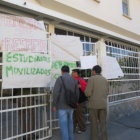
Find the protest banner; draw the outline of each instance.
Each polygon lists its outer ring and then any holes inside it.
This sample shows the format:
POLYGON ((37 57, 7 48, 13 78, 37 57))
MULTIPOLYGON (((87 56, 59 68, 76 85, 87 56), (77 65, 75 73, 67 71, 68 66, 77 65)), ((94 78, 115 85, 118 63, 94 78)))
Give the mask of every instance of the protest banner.
POLYGON ((10 88, 18 88, 37 87, 47 87, 49 83, 50 85, 51 75, 51 71, 50 56, 49 56, 45 54, 34 53, 16 52, 4 52, 3 55, 3 78, 2 87, 3 89, 10 88))
POLYGON ((9 15, 0 14, 0 47, 3 49, 0 49, 0 50, 5 51, 17 51, 36 52, 42 52, 47 53, 48 48, 47 47, 47 43, 45 27, 43 21, 37 21, 33 19, 24 17, 21 17, 9 15))
POLYGON ((83 54, 83 49, 82 42, 81 42, 79 37, 72 36, 58 35, 53 35, 51 42, 52 44, 52 49, 51 47, 52 52, 52 56, 54 60, 62 61, 71 62, 78 61, 80 60, 80 56, 84 55, 83 54))
POLYGON ((107 79, 115 79, 121 77, 125 76, 124 75, 124 74, 119 64, 116 59, 116 58, 108 56, 104 56, 103 58, 102 56, 102 75, 107 79))
POLYGON ((95 56, 81 56, 80 59, 81 65, 81 69, 89 69, 93 68, 93 66, 97 65, 97 57, 95 56))
POLYGON ((72 62, 62 61, 53 61, 52 64, 52 84, 53 86, 55 82, 58 77, 61 76, 61 69, 63 65, 65 65, 69 66, 70 70, 71 72, 71 70, 76 68, 76 62, 72 62))

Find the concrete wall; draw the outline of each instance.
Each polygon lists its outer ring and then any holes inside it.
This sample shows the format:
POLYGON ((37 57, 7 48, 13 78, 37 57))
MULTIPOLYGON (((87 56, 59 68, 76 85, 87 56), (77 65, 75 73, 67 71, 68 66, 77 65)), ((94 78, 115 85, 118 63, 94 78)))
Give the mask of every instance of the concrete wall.
MULTIPOLYGON (((100 0, 101 2, 99 3, 94 0, 44 0, 35 0, 37 1, 44 7, 64 14, 81 20, 91 24, 96 25, 105 29, 107 29, 116 33, 118 33, 124 36, 140 41, 140 27, 139 29, 140 21, 140 17, 138 13, 140 13, 140 0, 129 0, 130 10, 130 17, 127 17, 123 16, 122 7, 122 0, 100 0)), ((32 0, 27 0, 30 1, 32 0)))
POLYGON ((114 103, 109 105, 108 114, 108 118, 109 120, 113 120, 117 119, 121 117, 130 115, 138 111, 140 111, 140 97, 136 97, 136 98, 125 101, 121 101, 117 103, 114 103))
MULTIPOLYGON (((54 0, 68 6, 69 7, 73 8, 92 16, 110 23, 112 24, 120 27, 140 35, 140 27, 139 29, 140 21, 140 17, 139 15, 140 11, 140 0, 129 0, 130 13, 130 17, 131 19, 128 18, 123 16, 122 11, 122 0, 99 0, 102 2, 98 3, 93 0, 54 0)), ((68 9, 64 9, 62 10, 66 10, 68 9)))

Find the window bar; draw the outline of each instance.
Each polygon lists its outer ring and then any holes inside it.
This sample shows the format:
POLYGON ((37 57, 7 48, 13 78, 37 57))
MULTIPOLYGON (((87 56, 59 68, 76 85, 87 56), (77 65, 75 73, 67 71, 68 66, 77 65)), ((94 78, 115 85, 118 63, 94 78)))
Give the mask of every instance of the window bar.
MULTIPOLYGON (((45 106, 43 106, 42 109, 42 114, 43 112, 42 119, 42 128, 44 128, 46 122, 45 121, 45 117, 44 119, 45 115, 45 106)), ((41 99, 42 104, 46 103, 44 101, 45 95, 44 97, 42 94, 41 99)), ((42 132, 42 137, 44 138, 45 137, 44 133, 44 129, 42 132)), ((44 93, 45 93, 45 92, 44 91, 44 93)))
MULTIPOLYGON (((20 117, 21 129, 21 134, 23 134, 23 112, 24 110, 22 108, 20 112, 20 117)), ((21 108, 23 107, 23 99, 24 98, 20 97, 21 103, 21 108)), ((23 96, 23 89, 21 87, 21 96, 23 96)), ((22 139, 23 140, 23 136, 22 139)))
MULTIPOLYGON (((13 136, 13 110, 12 113, 12 119, 11 124, 12 126, 11 125, 12 129, 12 138, 13 136)), ((12 100, 12 110, 14 108, 13 104, 14 102, 13 101, 13 97, 12 100)), ((12 98, 13 96, 13 87, 12 89, 12 98)), ((16 127, 17 127, 17 126, 16 125, 16 127)))
MULTIPOLYGON (((10 112, 6 112, 6 138, 8 138, 8 125, 9 127, 8 122, 9 122, 8 117, 8 113, 10 112)), ((8 109, 8 99, 6 99, 6 109, 8 109)))
MULTIPOLYGON (((40 117, 40 112, 41 114, 40 109, 42 107, 38 107, 38 121, 39 119, 38 123, 38 127, 40 130, 40 122, 41 124, 40 120, 41 122, 40 117)), ((40 96, 38 96, 38 104, 40 105, 41 104, 40 101, 40 96)), ((39 140, 41 137, 40 131, 39 130, 39 140)), ((40 95, 40 88, 38 88, 38 92, 40 95)))
MULTIPOLYGON (((17 117, 16 121, 17 125, 16 133, 18 136, 19 132, 19 123, 20 119, 19 118, 19 114, 21 114, 20 111, 17 110, 16 113, 16 119, 17 117)), ((14 99, 16 100, 16 107, 17 109, 20 105, 21 107, 21 100, 18 98, 14 99), (20 100, 20 101, 19 102, 19 100, 20 100)), ((20 130, 20 132, 21 132, 21 131, 20 130)), ((18 139, 17 138, 17 140, 18 140, 18 139)))
MULTIPOLYGON (((45 124, 44 122, 44 127, 47 127, 47 106, 45 106, 44 109, 44 118, 45 124)), ((43 98, 45 103, 47 103, 46 97, 47 98, 46 96, 43 98)), ((52 125, 51 118, 50 120, 50 128, 52 131, 51 123, 52 125)), ((50 115, 52 112, 53 111, 50 111, 50 115)), ((45 136, 46 132, 44 135, 45 138, 46 134, 45 136)), ((51 107, 51 104, 50 105, 51 107)), ((44 131, 45 131, 45 130, 44 129, 44 131)))
MULTIPOLYGON (((3 122, 2 120, 3 116, 3 113, 1 112, 1 135, 1 139, 3 139, 3 130, 2 132, 3 128, 3 124, 2 126, 3 122)), ((1 82, 1 98, 3 97, 3 93, 2 84, 1 82)), ((3 103, 2 105, 3 101, 2 98, 1 100, 1 110, 2 112, 3 108, 3 103)))
MULTIPOLYGON (((50 126, 51 134, 50 134, 52 137, 52 94, 50 94, 49 97, 50 97, 49 101, 50 105, 50 126)), ((46 118, 47 120, 47 115, 46 118)))
MULTIPOLYGON (((26 130, 24 133, 27 133, 28 131, 28 115, 29 117, 28 110, 28 99, 25 94, 25 106, 26 108, 24 112, 25 113, 24 117, 26 118, 26 121, 22 123, 26 123, 23 125, 26 125, 25 131, 26 130)), ((28 139, 28 135, 26 135, 26 139, 28 139)), ((23 93, 24 93, 24 92, 23 91, 23 93)))
MULTIPOLYGON (((30 116, 29 118, 30 122, 29 121, 30 125, 29 130, 32 131, 33 130, 32 125, 32 120, 33 122, 32 117, 33 113, 32 115, 32 109, 30 107, 30 111, 29 109, 30 113, 29 117, 30 116)), ((32 103, 32 97, 31 96, 29 97, 30 101, 30 106, 34 105, 32 103)), ((34 133, 30 134, 30 139, 32 139, 33 134, 34 133)), ((32 88, 30 88, 30 96, 32 93, 32 88)))

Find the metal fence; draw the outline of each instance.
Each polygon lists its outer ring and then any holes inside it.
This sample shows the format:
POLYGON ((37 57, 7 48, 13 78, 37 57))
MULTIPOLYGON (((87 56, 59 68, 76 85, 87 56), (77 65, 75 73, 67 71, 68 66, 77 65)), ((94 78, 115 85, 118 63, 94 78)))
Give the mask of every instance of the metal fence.
MULTIPOLYGON (((108 105, 115 104, 113 103, 120 102, 136 98, 140 95, 140 55, 139 48, 137 47, 132 46, 124 44, 121 44, 118 42, 105 41, 106 45, 107 55, 113 57, 114 57, 118 60, 119 64, 120 64, 125 76, 123 78, 119 79, 112 80, 108 80, 109 84, 109 88, 108 105)), ((86 55, 94 54, 95 48, 94 49, 95 43, 87 42, 83 42, 83 51, 84 51, 83 55, 88 56, 86 55)), ((91 75, 91 69, 87 69, 89 70, 80 70, 80 76, 84 77, 87 80, 91 75)), ((59 128, 59 124, 58 120, 57 113, 53 113, 53 119, 52 117, 53 123, 53 129, 57 129, 59 128)), ((87 119, 87 124, 89 124, 89 119, 88 108, 85 115, 87 119)))
MULTIPOLYGON (((52 111, 52 94, 48 92, 43 88, 26 88, 24 89, 15 89, 1 90, 0 101, 0 139, 11 140, 23 140, 23 137, 29 138, 30 140, 35 139, 39 139, 41 140, 49 138, 52 136, 52 129, 56 129, 59 128, 59 123, 58 118, 56 113, 52 111)), ((140 96, 140 73, 139 62, 140 56, 138 48, 132 46, 126 47, 122 45, 106 41, 107 47, 107 55, 114 57, 116 57, 121 66, 122 69, 126 76, 122 79, 113 80, 109 80, 109 86, 110 92, 109 99, 109 103, 120 102, 118 101, 128 100, 140 96)), ((83 55, 87 55, 94 54, 94 49, 95 43, 87 42, 83 42, 83 55)), ((87 79, 91 76, 91 69, 87 70, 81 70, 81 76, 87 79)), ((87 123, 89 123, 88 118, 88 108, 85 114, 87 118, 87 123)), ((2 72, 2 59, 1 59, 0 69, 2 72)), ((2 85, 2 73, 0 81, 2 85)), ((2 57, 2 53, 0 53, 0 58, 2 57)))
MULTIPOLYGON (((50 90, 45 88, 32 88, 6 89, 2 89, 2 65, 3 67, 2 58, 3 54, 1 52, 0 54, 0 140, 22 140, 26 139, 33 140, 31 139, 38 140, 36 139, 43 140, 44 140, 51 137, 52 135, 52 120, 51 122, 52 116, 52 101, 52 97, 50 93, 50 90)), ((51 50, 49 49, 50 45, 50 42, 48 38, 47 40, 48 44, 48 50, 47 55, 51 50)))
POLYGON ((105 42, 107 46, 106 47, 107 55, 113 57, 115 57, 120 65, 124 74, 124 76, 122 79, 112 80, 109 81, 109 85, 110 89, 109 102, 114 103, 116 102, 128 100, 140 96, 140 48, 138 47, 126 44, 108 40, 108 41, 105 42))
MULTIPOLYGON (((1 91, 0 104, 0 109, 1 107, 0 114, 0 139, 11 140, 23 140, 24 137, 30 139, 42 139, 42 140, 50 137, 51 136, 51 132, 50 131, 51 123, 49 126, 47 123, 47 113, 51 115, 51 111, 50 113, 46 112, 47 110, 47 106, 50 107, 52 106, 48 104, 51 102, 47 102, 47 100, 51 100, 51 96, 44 90, 46 89, 39 89, 41 88, 35 89, 32 88, 28 89, 17 89, 3 90, 1 91)), ((51 117, 50 115, 49 119, 49 121, 51 117)))

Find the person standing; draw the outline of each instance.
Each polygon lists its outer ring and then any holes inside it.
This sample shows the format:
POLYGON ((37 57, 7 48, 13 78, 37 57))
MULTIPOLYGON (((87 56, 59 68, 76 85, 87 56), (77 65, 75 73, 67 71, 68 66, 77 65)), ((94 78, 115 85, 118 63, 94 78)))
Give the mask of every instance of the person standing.
POLYGON ((98 121, 99 121, 101 128, 101 132, 102 140, 107 140, 107 131, 106 126, 107 108, 107 97, 109 93, 109 88, 107 80, 101 75, 101 71, 102 71, 101 67, 98 65, 97 65, 93 67, 92 72, 93 76, 90 78, 89 78, 87 87, 85 91, 86 94, 89 98, 89 110, 91 122, 91 140, 98 140, 98 121))
POLYGON ((72 76, 77 80, 79 85, 78 85, 80 93, 79 98, 78 105, 76 109, 75 109, 73 114, 74 126, 74 132, 82 133, 81 132, 82 130, 82 132, 86 131, 86 123, 85 125, 86 121, 85 114, 86 106, 87 98, 84 92, 86 88, 87 84, 85 80, 79 76, 80 72, 78 69, 74 69, 73 71, 72 69, 72 76), (79 130, 77 131, 76 132, 76 128, 78 125, 79 130))
POLYGON ((68 100, 67 96, 69 91, 71 91, 71 93, 74 93, 77 101, 78 101, 79 95, 79 91, 77 81, 69 74, 69 70, 70 71, 68 66, 63 66, 61 69, 62 75, 56 81, 53 92, 53 105, 54 105, 53 109, 54 111, 58 110, 58 115, 60 123, 60 127, 62 135, 62 140, 74 140, 73 127, 73 107, 72 107, 68 104, 68 100))

